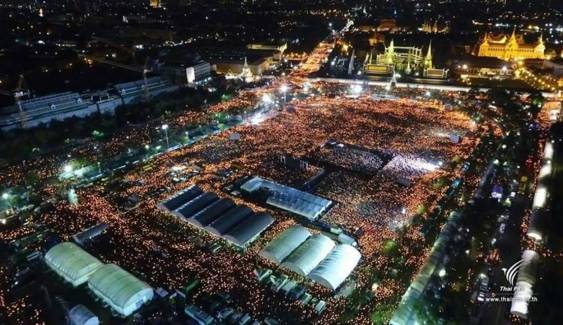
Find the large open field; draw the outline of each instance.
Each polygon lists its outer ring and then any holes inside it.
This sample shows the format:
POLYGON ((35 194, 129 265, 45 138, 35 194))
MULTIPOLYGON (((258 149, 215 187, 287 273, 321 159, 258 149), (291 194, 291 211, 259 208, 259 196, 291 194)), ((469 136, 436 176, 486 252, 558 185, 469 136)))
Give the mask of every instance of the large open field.
MULTIPOLYGON (((215 239, 156 209, 158 202, 193 183, 225 197, 231 196, 221 190, 244 176, 256 175, 287 185, 299 187, 323 168, 327 169, 327 174, 310 192, 334 201, 335 205, 320 218, 321 222, 340 227, 356 237, 362 260, 352 276, 359 291, 374 288, 372 300, 357 311, 356 323, 367 322, 371 310, 384 300, 396 301, 406 288, 399 278, 411 278, 422 263, 430 246, 422 238, 420 227, 410 225, 409 220, 413 215, 431 207, 442 195, 450 181, 458 174, 460 166, 452 163, 469 155, 476 144, 470 119, 458 112, 446 110, 435 102, 404 99, 378 101, 368 97, 353 98, 317 96, 293 101, 286 110, 266 119, 255 118, 248 123, 207 138, 189 147, 173 151, 110 181, 78 191, 79 203, 76 207, 58 202, 51 212, 41 215, 41 221, 67 239, 74 233, 100 222, 108 223, 109 242, 92 248, 92 252, 106 262, 114 262, 142 278, 154 287, 178 288, 194 275, 201 279, 202 287, 195 300, 204 293, 229 292, 238 305, 260 320, 269 315, 287 322, 309 322, 334 323, 342 316, 347 301, 335 298, 333 292, 309 282, 306 288, 318 297, 327 301, 327 309, 319 318, 310 307, 304 307, 276 294, 266 285, 257 282, 254 268, 273 267, 256 255, 264 245, 282 231, 301 221, 291 214, 246 202, 238 197, 230 197, 236 202, 246 204, 258 211, 267 210, 277 221, 244 252, 227 247, 215 254, 206 249, 215 239), (305 167, 292 169, 279 161, 284 154, 308 163, 305 167), (403 269, 393 271, 393 255, 399 256, 404 265, 403 269), (134 208, 125 208, 123 203, 133 196, 139 202, 134 208), (383 275, 373 288, 374 270, 383 275), (179 174, 186 176, 178 182, 172 179, 179 174)), ((298 279, 294 273, 289 276, 298 279)))

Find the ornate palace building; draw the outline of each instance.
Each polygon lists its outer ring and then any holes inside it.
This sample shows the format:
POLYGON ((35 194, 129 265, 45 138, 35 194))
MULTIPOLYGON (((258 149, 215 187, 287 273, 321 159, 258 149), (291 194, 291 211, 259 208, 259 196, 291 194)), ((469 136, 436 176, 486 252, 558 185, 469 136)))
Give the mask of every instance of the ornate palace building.
POLYGON ((390 75, 399 72, 406 76, 412 75, 417 77, 430 78, 445 79, 448 73, 447 69, 443 69, 435 68, 433 63, 431 42, 427 49, 426 55, 423 55, 423 51, 421 47, 411 46, 395 46, 394 41, 391 40, 390 45, 385 48, 384 53, 376 55, 374 61, 373 50, 368 55, 364 64, 364 72, 368 75, 390 75))
POLYGON ((478 49, 478 56, 495 57, 506 61, 528 59, 544 59, 545 46, 541 35, 535 44, 526 43, 521 35, 516 35, 514 30, 510 36, 510 37, 504 34, 493 36, 486 33, 478 49))

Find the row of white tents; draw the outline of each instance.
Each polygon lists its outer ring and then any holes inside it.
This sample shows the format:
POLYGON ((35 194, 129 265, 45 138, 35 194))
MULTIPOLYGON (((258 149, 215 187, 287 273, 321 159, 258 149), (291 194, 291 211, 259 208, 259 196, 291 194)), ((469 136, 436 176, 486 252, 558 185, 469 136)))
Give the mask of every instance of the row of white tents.
POLYGON ((45 255, 45 261, 47 265, 51 269, 74 287, 80 286, 86 283, 91 292, 118 313, 123 316, 128 316, 137 310, 144 304, 152 299, 154 294, 153 289, 148 285, 120 267, 114 264, 104 264, 96 258, 75 244, 70 242, 63 242, 51 248, 45 255))
POLYGON ((330 238, 322 234, 313 234, 303 226, 296 225, 283 232, 266 246, 260 253, 261 256, 279 265, 283 268, 287 269, 306 277, 330 289, 335 290, 342 284, 351 273, 357 265, 361 257, 360 252, 352 246, 347 244, 337 244, 330 238))

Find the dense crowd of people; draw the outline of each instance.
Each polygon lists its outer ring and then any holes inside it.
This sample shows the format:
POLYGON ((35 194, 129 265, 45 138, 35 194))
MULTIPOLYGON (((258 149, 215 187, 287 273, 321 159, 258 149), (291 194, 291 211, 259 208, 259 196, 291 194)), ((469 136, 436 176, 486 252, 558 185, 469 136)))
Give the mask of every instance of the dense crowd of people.
MULTIPOLYGON (((194 144, 154 158, 150 163, 153 168, 147 170, 139 167, 128 172, 121 179, 125 185, 123 191, 116 193, 106 190, 102 184, 78 191, 79 203, 76 207, 59 201, 51 211, 41 215, 36 222, 43 223, 67 240, 75 233, 103 221, 109 225, 109 242, 95 247, 93 253, 108 263, 113 262, 132 272, 155 287, 161 286, 170 289, 182 286, 194 275, 202 280, 202 289, 198 295, 229 291, 236 299, 238 304, 258 319, 268 316, 279 318, 289 317, 302 322, 311 322, 318 318, 313 309, 274 295, 270 288, 256 281, 255 268, 270 266, 256 254, 272 238, 295 223, 292 217, 278 211, 267 211, 276 217, 276 223, 244 253, 226 249, 215 254, 204 249, 213 238, 159 211, 155 206, 164 198, 195 182, 205 190, 220 193, 224 186, 244 176, 257 175, 285 184, 297 184, 318 172, 319 167, 313 166, 304 170, 291 170, 278 160, 283 155, 309 160, 328 139, 393 153, 394 157, 384 168, 384 172, 368 177, 342 170, 332 171, 316 189, 316 194, 338 202, 322 220, 359 234, 359 248, 364 258, 354 276, 359 288, 373 285, 364 265, 384 270, 389 268, 390 258, 382 253, 385 241, 396 239, 398 227, 406 227, 407 237, 416 242, 422 236, 419 227, 408 225, 408 221, 420 205, 438 200, 442 192, 433 188, 432 183, 438 177, 454 178, 457 172, 428 161, 429 156, 447 162, 455 157, 466 158, 476 143, 472 137, 470 121, 464 114, 444 109, 440 102, 403 99, 376 101, 367 96, 351 99, 343 97, 317 96, 291 102, 294 110, 279 112, 276 116, 256 124, 244 124, 194 144), (201 169, 189 179, 178 183, 171 182, 170 170, 177 165, 197 166, 201 169), (468 135, 461 143, 456 144, 427 130, 436 128, 468 135), (125 211, 117 204, 130 196, 140 197, 141 203, 133 209, 125 211), (398 177, 408 178, 412 183, 405 187, 397 182, 398 177), (241 139, 232 140, 230 134, 237 132, 241 139), (232 171, 225 177, 221 172, 232 171)), ((369 151, 336 149, 322 157, 336 165, 348 166, 350 170, 361 168, 380 170, 384 164, 382 159, 369 151)), ((386 278, 381 281, 372 305, 361 307, 356 323, 369 323, 369 310, 386 299, 400 297, 406 288, 396 278, 386 278)), ((146 138, 155 125, 126 129, 106 143, 100 143, 105 153, 116 153, 125 148, 127 141, 134 143, 146 138)), ((326 289, 311 283, 307 289, 329 303, 319 322, 335 323, 346 306, 345 300, 338 300, 326 289)), ((428 248, 403 245, 398 248, 409 266, 415 270, 422 265, 428 248)), ((232 112, 255 102, 256 94, 245 93, 238 99, 211 106, 209 112, 232 112)), ((189 112, 176 118, 174 126, 183 127, 206 120, 200 113, 189 112)), ((2 241, 18 238, 25 230, 2 235, 2 241)), ((258 211, 265 209, 232 196, 236 203, 245 204, 258 211)), ((39 169, 42 178, 50 177, 45 166, 39 169)), ((54 194, 55 186, 47 185, 44 192, 54 194)), ((54 159, 42 161, 46 165, 59 163, 54 159)), ((93 151, 82 154, 93 156, 97 154, 93 151)))

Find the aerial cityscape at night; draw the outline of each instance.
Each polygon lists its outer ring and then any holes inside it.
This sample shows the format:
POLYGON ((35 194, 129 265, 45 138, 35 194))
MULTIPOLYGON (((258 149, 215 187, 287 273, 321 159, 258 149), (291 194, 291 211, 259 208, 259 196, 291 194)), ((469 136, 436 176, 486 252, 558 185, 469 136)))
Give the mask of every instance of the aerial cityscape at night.
POLYGON ((315 324, 563 324, 563 53, 563 2, 548 0, 241 0, 1 0, 0 9, 0 153, 0 325, 54 324, 85 325, 112 324, 236 324, 240 325, 315 324))

